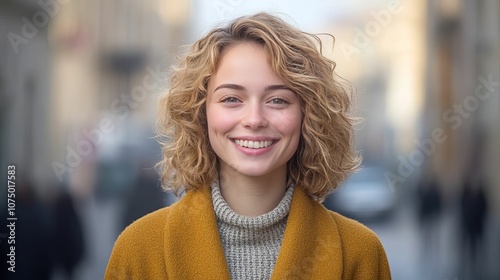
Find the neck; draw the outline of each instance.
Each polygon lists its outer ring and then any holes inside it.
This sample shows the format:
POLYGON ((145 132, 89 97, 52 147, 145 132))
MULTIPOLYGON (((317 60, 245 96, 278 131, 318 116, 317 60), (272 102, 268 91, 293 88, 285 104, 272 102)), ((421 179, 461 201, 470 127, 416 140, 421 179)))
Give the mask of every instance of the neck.
POLYGON ((285 193, 287 185, 286 178, 286 169, 281 170, 277 170, 266 176, 253 177, 243 175, 234 170, 226 170, 229 168, 221 168, 220 173, 220 187, 222 196, 232 210, 241 215, 253 217, 261 215, 270 212, 279 204, 285 193))

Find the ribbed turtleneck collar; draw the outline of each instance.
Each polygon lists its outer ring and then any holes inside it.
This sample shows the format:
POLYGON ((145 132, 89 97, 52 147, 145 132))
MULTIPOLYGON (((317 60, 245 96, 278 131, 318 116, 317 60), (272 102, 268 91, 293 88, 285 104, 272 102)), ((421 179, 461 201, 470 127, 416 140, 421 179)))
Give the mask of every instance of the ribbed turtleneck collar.
POLYGON ((276 224, 286 218, 289 212, 291 202, 294 188, 294 184, 290 184, 286 191, 284 196, 276 207, 271 211, 262 215, 254 217, 250 217, 241 215, 232 210, 222 196, 218 182, 214 182, 212 185, 212 197, 215 213, 219 222, 225 223, 232 226, 248 229, 262 229, 276 224))

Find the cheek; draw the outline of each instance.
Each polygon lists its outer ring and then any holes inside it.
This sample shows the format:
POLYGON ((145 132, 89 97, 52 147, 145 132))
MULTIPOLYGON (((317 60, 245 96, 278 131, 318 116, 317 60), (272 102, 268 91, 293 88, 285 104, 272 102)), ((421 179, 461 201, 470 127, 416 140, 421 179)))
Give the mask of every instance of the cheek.
POLYGON ((225 113, 219 111, 221 110, 217 110, 214 108, 207 107, 207 124, 209 136, 212 137, 216 136, 218 134, 223 133, 227 131, 231 128, 231 118, 225 113))
POLYGON ((216 144, 218 143, 216 136, 218 135, 218 129, 219 121, 216 114, 212 111, 207 108, 207 128, 209 141, 210 145, 216 154, 218 155, 219 150, 218 147, 220 145, 216 144))
POLYGON ((301 132, 301 128, 302 118, 301 114, 291 114, 287 116, 282 116, 282 120, 280 123, 280 131, 284 134, 289 135, 287 136, 291 137, 291 141, 298 143, 300 136, 301 132))
POLYGON ((286 115, 283 118, 284 122, 284 125, 290 133, 295 132, 300 135, 300 131, 302 122, 302 114, 299 110, 298 112, 294 112, 286 115))

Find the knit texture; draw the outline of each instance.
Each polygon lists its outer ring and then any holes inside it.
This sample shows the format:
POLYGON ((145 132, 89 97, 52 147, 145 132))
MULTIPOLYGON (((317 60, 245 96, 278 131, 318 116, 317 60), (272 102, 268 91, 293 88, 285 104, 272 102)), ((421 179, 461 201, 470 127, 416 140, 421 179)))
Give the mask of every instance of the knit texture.
POLYGON ((222 196, 218 182, 212 185, 212 198, 219 231, 227 263, 230 273, 232 279, 270 279, 279 253, 285 230, 294 188, 293 184, 289 186, 279 204, 271 211, 262 215, 255 217, 242 216, 232 210, 222 196))

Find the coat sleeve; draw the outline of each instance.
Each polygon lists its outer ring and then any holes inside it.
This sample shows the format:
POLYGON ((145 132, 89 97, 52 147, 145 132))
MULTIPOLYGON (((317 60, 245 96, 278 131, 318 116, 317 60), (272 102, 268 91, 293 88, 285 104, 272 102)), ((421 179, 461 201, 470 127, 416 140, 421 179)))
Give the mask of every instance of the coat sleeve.
POLYGON ((116 241, 109 260, 107 266, 104 277, 105 280, 132 279, 168 279, 165 264, 164 257, 163 226, 164 222, 163 218, 166 212, 164 208, 148 215, 136 221, 125 229, 120 235, 116 241))
POLYGON ((366 248, 365 254, 358 256, 358 265, 354 267, 352 272, 352 276, 347 279, 372 279, 387 280, 391 279, 391 275, 387 258, 385 251, 381 243, 373 233, 374 239, 370 240, 370 238, 367 239, 366 248))
POLYGON ((342 216, 336 213, 332 214, 337 223, 342 242, 342 253, 344 257, 344 270, 342 279, 370 279, 387 280, 391 279, 391 275, 387 257, 384 249, 380 241, 374 232, 358 222, 342 216))
POLYGON ((132 279, 134 279, 133 270, 133 260, 135 253, 133 252, 133 248, 127 245, 127 241, 126 232, 123 232, 119 237, 115 243, 109 260, 106 269, 104 277, 105 280, 132 279))

